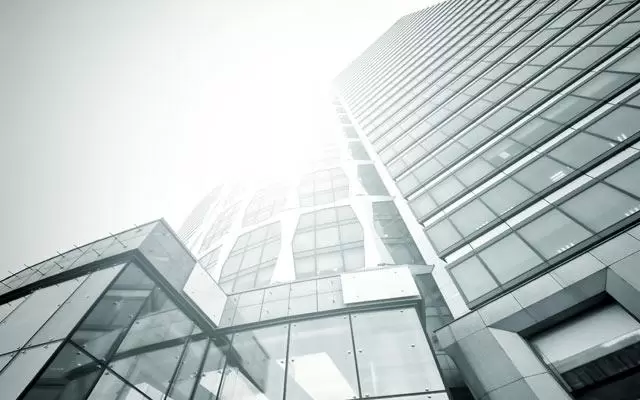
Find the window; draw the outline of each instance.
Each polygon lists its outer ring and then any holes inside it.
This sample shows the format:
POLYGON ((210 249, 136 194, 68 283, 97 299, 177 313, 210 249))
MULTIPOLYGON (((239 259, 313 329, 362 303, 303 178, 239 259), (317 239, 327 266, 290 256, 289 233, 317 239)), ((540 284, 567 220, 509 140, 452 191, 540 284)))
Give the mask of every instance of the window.
POLYGON ((532 196, 532 192, 531 192, 515 181, 509 178, 489 190, 480 197, 486 205, 498 215, 501 215, 509 211, 532 196))
POLYGON ((567 166, 561 164, 545 156, 542 156, 518 172, 513 175, 513 179, 517 181, 534 192, 538 192, 559 181, 572 172, 574 170, 567 166))
POLYGON ((601 139, 592 135, 584 133, 579 133, 550 152, 549 155, 575 168, 579 168, 586 163, 594 159, 611 148, 615 146, 615 143, 601 139))
POLYGON ((280 223, 272 223, 239 236, 222 268, 219 282, 222 288, 229 292, 240 291, 268 285, 270 281, 278 256, 280 245, 280 223))
POLYGON ((588 227, 596 232, 602 230, 637 211, 640 202, 602 183, 598 183, 560 205, 561 209, 588 227))
POLYGON ((477 257, 472 257, 451 268, 449 271, 452 277, 458 285, 466 298, 468 302, 470 302, 498 287, 498 285, 495 280, 480 261, 477 257))
POLYGON ((387 202, 379 202, 373 203, 373 212, 375 228, 378 235, 389 252, 395 264, 424 264, 424 261, 412 237, 395 205, 391 200, 387 202))
POLYGON ((540 263, 542 260, 537 254, 532 251, 530 247, 514 234, 510 234, 479 253, 480 258, 484 261, 490 270, 500 283, 505 283, 521 275, 540 263))
POLYGON ((349 142, 348 147, 349 145, 349 151, 353 160, 368 160, 370 159, 362 143, 358 141, 359 142, 349 142))
POLYGON ((430 189, 429 193, 438 204, 442 204, 447 202, 453 198, 457 194, 464 190, 465 187, 458 179, 453 176, 450 176, 445 179, 430 189))
POLYGON ((593 234, 557 210, 551 210, 525 226, 517 230, 526 241, 546 258, 550 258, 567 250, 593 234))
POLYGON ((364 242, 362 228, 353 210, 348 206, 325 209, 301 215, 293 241, 294 261, 297 279, 327 274, 333 274, 344 271, 356 270, 364 268, 364 242))
POLYGON ((276 185, 271 187, 265 188, 257 191, 246 209, 242 224, 244 226, 257 224, 271 217, 275 214, 281 211, 285 204, 287 187, 283 185, 276 185))
POLYGON ((349 188, 348 179, 341 168, 335 168, 331 169, 318 171, 307 175, 302 178, 298 191, 300 206, 305 207, 320 205, 334 202, 348 197, 349 193, 349 188))
POLYGON ((606 179, 607 182, 630 193, 640 197, 640 180, 638 176, 640 172, 640 161, 635 161, 606 179))
POLYGON ((440 252, 462 239, 462 236, 456 229, 448 219, 444 219, 431 227, 426 229, 426 233, 430 241, 436 250, 440 252))
POLYGON ((450 215, 450 219, 462 235, 468 236, 474 233, 485 225, 494 220, 497 216, 481 201, 476 199, 462 207, 457 211, 450 215))
POLYGON ((626 140, 639 130, 637 123, 640 118, 640 109, 636 109, 631 107, 621 106, 610 113, 586 129, 587 131, 621 142, 626 140))
POLYGON ((371 165, 358 165, 358 178, 368 195, 388 195, 386 188, 377 172, 375 166, 371 165))
POLYGON ((356 350, 358 368, 363 397, 383 396, 393 394, 432 391, 444 389, 440 380, 437 367, 415 309, 401 309, 397 310, 378 311, 354 314, 351 317, 354 342, 356 350))

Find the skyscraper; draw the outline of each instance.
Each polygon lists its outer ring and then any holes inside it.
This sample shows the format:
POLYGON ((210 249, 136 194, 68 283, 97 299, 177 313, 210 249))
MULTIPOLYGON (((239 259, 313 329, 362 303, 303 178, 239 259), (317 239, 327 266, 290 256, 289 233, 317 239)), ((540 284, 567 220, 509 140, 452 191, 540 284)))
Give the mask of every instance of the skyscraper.
POLYGON ((432 274, 455 320, 437 331, 437 343, 453 358, 476 399, 634 399, 640 397, 640 307, 640 229, 637 225, 640 208, 640 84, 640 4, 630 1, 571 0, 563 1, 478 1, 447 1, 402 18, 334 81, 344 124, 362 140, 391 195, 404 199, 396 202, 400 211, 412 216, 404 222, 426 238, 425 261, 434 265, 432 274))
POLYGON ((288 176, 267 181, 226 183, 217 187, 197 205, 177 234, 163 221, 155 221, 60 254, 0 280, 0 386, 3 399, 144 399, 200 400, 225 399, 381 399, 397 400, 492 399, 634 399, 640 397, 640 227, 636 226, 640 209, 640 144, 640 6, 637 2, 607 1, 450 0, 402 18, 335 80, 336 129, 309 146, 306 163, 288 176))

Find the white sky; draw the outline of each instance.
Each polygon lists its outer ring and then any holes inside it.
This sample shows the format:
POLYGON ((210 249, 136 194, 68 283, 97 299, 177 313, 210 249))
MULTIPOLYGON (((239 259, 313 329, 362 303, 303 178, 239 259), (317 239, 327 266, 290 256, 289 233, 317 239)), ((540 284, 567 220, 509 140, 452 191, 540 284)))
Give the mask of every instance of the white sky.
POLYGON ((72 247, 162 216, 176 228, 214 183, 234 172, 238 178, 256 173, 278 174, 289 167, 282 160, 305 141, 305 134, 324 129, 326 105, 325 94, 330 80, 401 16, 433 4, 434 0, 109 0, 0 0, 0 180, 3 189, 0 198, 0 276, 72 247))

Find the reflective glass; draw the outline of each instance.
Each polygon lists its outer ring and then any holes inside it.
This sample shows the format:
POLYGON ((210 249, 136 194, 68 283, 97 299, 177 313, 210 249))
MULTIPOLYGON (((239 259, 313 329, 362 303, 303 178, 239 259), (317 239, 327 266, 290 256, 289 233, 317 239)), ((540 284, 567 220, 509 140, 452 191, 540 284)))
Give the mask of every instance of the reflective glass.
POLYGON ((17 399, 20 394, 43 366, 44 364, 58 347, 61 342, 56 342, 40 346, 29 348, 22 351, 18 352, 11 362, 7 365, 0 375, 0 387, 2 391, 2 397, 6 399, 17 399))
POLYGON ((415 309, 390 310, 353 314, 351 318, 361 387, 363 397, 369 397, 405 393, 421 392, 443 389, 437 367, 415 309))
POLYGON ((429 194, 434 198, 439 205, 448 201, 455 195, 462 191, 465 187, 454 176, 450 176, 430 189, 429 194))
MULTIPOLYGON (((142 393, 120 379, 110 371, 106 370, 99 379, 96 385, 87 399, 88 400, 111 400, 115 399, 138 400, 149 400, 142 393)), ((155 395, 154 399, 159 398, 155 395)))
POLYGON ((426 230, 426 233, 432 244, 439 252, 445 249, 462 239, 463 238, 448 219, 445 219, 426 230))
POLYGON ((0 325, 0 354, 6 353, 17 350, 22 347, 51 316, 61 307, 64 302, 80 284, 81 279, 64 282, 60 284, 41 289, 35 292, 31 295, 12 313, 0 325))
POLYGON ((496 218, 495 214, 484 204, 479 200, 473 200, 473 201, 462 207, 457 211, 451 214, 450 219, 462 235, 467 236, 475 232, 496 218))
POLYGON ((207 339, 189 343, 189 344, 185 350, 182 360, 178 366, 177 374, 173 380, 170 392, 168 398, 175 400, 189 400, 198 372, 208 341, 207 339))
POLYGON ((518 230, 518 231, 526 241, 546 258, 550 258, 567 250, 593 234, 557 210, 552 210, 518 230))
POLYGON ((594 231, 599 231, 626 217, 639 210, 640 202, 604 184, 599 183, 570 199, 560 206, 561 209, 594 231))
POLYGON ((549 155, 575 168, 579 168, 588 162, 594 159, 614 146, 616 144, 585 133, 580 133, 567 141, 550 152, 549 155))
POLYGON ((637 121, 640 120, 640 109, 636 109, 631 107, 621 106, 610 113, 586 129, 590 132, 598 134, 616 141, 621 142, 629 138, 640 129, 637 124, 637 121))
POLYGON ((485 204, 498 215, 500 215, 510 210, 523 202, 532 196, 531 192, 515 181, 511 179, 507 179, 488 191, 480 197, 485 204))
POLYGON ((573 169, 567 166, 561 164, 547 157, 543 156, 527 166, 513 175, 513 179, 517 181, 534 192, 541 191, 554 183, 562 179, 573 171, 573 169))
POLYGON ((635 195, 640 197, 640 161, 635 161, 612 175, 606 179, 606 182, 635 195))
POLYGON ((179 361, 184 345, 179 345, 152 351, 146 352, 112 362, 109 367, 152 399, 155 400, 162 400, 179 361))
POLYGON ((248 399, 263 400, 277 400, 282 399, 283 393, 287 335, 289 326, 276 326, 252 331, 241 332, 234 335, 232 345, 233 351, 238 357, 230 358, 224 373, 219 399, 224 400, 248 399))
POLYGON ((228 349, 228 345, 220 340, 218 342, 211 340, 203 365, 195 391, 193 400, 215 400, 221 383, 223 370, 226 358, 225 353, 228 349))
POLYGON ((472 257, 451 268, 449 271, 455 281, 458 285, 468 301, 472 301, 498 287, 498 285, 494 279, 477 257, 472 257))
POLYGON ((89 357, 71 344, 67 344, 56 356, 55 358, 30 389, 24 398, 27 400, 83 400, 100 375, 102 368, 89 357))
POLYGON ((532 251, 530 247, 514 234, 510 235, 502 239, 480 252, 479 256, 485 263, 500 283, 505 283, 531 269, 542 261, 539 256, 532 251))
POLYGON ((358 395, 358 388, 348 316, 340 316, 293 323, 291 327, 286 397, 290 399, 348 399, 358 395))

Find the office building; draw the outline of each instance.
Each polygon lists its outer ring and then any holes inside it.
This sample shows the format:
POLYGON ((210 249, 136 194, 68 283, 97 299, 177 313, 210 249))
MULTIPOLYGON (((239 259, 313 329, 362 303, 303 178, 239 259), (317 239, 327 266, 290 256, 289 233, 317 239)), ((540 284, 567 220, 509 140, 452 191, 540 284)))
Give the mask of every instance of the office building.
POLYGON ((476 399, 640 399, 640 226, 640 143, 640 3, 632 1, 564 0, 552 1, 450 1, 444 2, 402 18, 334 80, 340 118, 350 134, 360 138, 391 195, 401 199, 395 202, 414 238, 427 264, 433 264, 432 276, 455 320, 436 331, 437 343, 454 361, 476 399))

